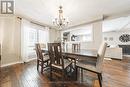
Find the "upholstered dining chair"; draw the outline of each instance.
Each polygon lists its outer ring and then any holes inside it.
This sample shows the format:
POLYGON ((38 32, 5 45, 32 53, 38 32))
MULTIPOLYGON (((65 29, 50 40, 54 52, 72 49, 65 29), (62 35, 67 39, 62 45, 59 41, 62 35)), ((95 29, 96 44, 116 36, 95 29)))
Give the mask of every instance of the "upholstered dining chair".
POLYGON ((43 69, 47 68, 48 66, 49 68, 49 62, 50 60, 48 56, 46 54, 46 57, 42 51, 40 43, 36 43, 38 44, 35 44, 35 48, 37 56, 37 70, 39 70, 39 66, 41 66, 41 73, 43 73, 43 69))
POLYGON ((98 51, 97 58, 97 60, 95 64, 93 63, 94 64, 90 63, 89 64, 86 60, 86 63, 85 60, 80 60, 76 63, 76 67, 81 69, 81 75, 83 79, 83 70, 88 70, 88 71, 96 73, 98 76, 100 87, 102 87, 102 75, 103 61, 104 57, 107 45, 107 43, 103 42, 100 47, 98 51))
POLYGON ((62 52, 61 43, 48 43, 48 49, 50 60, 50 76, 52 81, 52 74, 55 70, 56 73, 59 73, 59 70, 62 74, 62 80, 64 84, 64 81, 67 75, 67 73, 69 73, 67 69, 69 68, 69 70, 72 66, 72 62, 68 60, 63 57, 62 52))

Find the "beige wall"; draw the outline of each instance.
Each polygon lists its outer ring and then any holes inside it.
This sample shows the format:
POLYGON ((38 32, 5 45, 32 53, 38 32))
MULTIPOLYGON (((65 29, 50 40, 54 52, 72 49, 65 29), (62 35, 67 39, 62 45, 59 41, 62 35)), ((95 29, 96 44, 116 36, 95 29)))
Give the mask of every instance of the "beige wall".
POLYGON ((54 42, 55 41, 59 38, 60 38, 60 31, 55 29, 50 29, 49 32, 49 36, 50 42, 54 42))
POLYGON ((94 49, 95 50, 96 48, 96 51, 99 47, 102 41, 102 21, 98 22, 93 23, 93 31, 92 29, 93 33, 92 32, 93 36, 92 34, 93 38, 93 41, 91 42, 85 42, 81 43, 81 49, 94 49))
POLYGON ((20 23, 19 21, 16 17, 12 16, 10 17, 0 17, 0 23, 1 35, 0 33, 1 37, 2 49, 2 54, 1 59, 2 57, 1 64, 4 65, 8 65, 10 63, 19 62, 20 60, 20 29, 19 25, 20 27, 20 23))

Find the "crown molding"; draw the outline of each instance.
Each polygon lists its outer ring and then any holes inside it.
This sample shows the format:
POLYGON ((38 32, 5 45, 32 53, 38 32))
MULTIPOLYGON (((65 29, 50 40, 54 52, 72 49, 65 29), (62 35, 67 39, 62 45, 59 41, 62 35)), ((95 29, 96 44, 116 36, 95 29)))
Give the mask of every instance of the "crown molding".
POLYGON ((43 23, 39 21, 33 19, 24 15, 15 14, 15 16, 21 18, 22 20, 22 18, 27 20, 30 21, 30 22, 41 26, 48 27, 51 29, 53 29, 51 28, 55 29, 53 26, 43 23))

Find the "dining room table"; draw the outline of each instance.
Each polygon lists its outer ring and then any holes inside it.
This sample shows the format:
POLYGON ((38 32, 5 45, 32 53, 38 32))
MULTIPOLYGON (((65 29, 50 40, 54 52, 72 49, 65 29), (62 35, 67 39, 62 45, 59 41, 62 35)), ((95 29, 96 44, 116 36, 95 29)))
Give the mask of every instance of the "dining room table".
MULTIPOLYGON (((97 50, 93 50, 93 49, 80 49, 80 50, 64 49, 62 51, 63 56, 70 57, 71 56, 71 58, 77 59, 77 58, 86 58, 86 59, 88 58, 91 59, 92 58, 93 59, 93 58, 96 59, 98 55, 98 53, 97 50), (72 57, 73 56, 73 57, 72 57)), ((48 54, 48 49, 42 49, 42 51, 45 53, 48 54)))

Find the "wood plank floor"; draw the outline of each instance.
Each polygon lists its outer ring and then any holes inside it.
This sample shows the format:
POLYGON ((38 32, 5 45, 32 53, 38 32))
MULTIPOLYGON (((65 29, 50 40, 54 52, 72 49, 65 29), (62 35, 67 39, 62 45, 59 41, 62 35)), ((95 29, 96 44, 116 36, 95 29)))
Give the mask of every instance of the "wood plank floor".
MULTIPOLYGON (((59 77, 55 77, 58 78, 56 81, 51 82, 49 79, 49 72, 47 71, 42 74, 39 74, 41 73, 37 71, 36 66, 36 61, 31 61, 31 62, 24 64, 17 64, 15 65, 2 68, 0 74, 0 87, 62 87, 60 81, 58 81, 59 77)), ((130 58, 126 58, 126 56, 122 61, 118 60, 106 60, 104 61, 103 76, 103 87, 130 87, 130 58)), ((97 76, 94 74, 87 71, 84 71, 84 79, 82 83, 80 80, 80 76, 77 78, 79 78, 78 81, 66 81, 65 85, 67 86, 65 87, 99 87, 99 82, 98 84, 97 76)))

